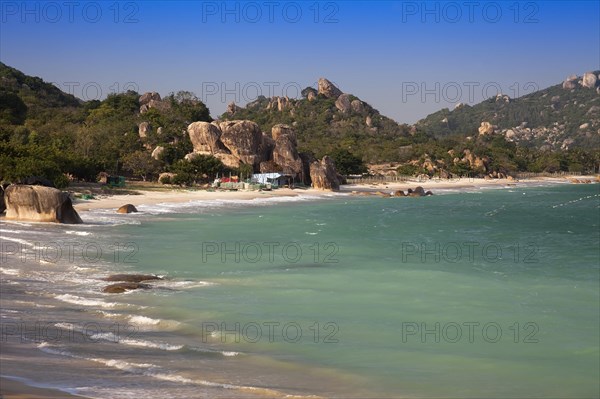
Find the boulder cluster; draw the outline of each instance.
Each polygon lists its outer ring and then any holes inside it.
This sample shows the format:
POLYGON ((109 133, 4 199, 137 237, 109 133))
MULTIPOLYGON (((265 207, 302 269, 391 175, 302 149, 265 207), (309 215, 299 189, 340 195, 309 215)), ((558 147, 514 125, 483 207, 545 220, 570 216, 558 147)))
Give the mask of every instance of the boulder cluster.
POLYGON ((187 130, 193 146, 193 152, 185 156, 188 160, 197 155, 211 155, 222 161, 225 166, 236 169, 243 165, 250 165, 254 171, 264 173, 277 172, 291 176, 298 181, 306 183, 310 180, 314 188, 326 190, 335 190, 339 188, 340 181, 332 161, 326 156, 320 161, 301 156, 297 149, 297 139, 295 131, 291 126, 283 124, 273 126, 270 133, 262 132, 259 126, 254 122, 247 120, 232 120, 232 121, 196 122, 189 125, 187 130))

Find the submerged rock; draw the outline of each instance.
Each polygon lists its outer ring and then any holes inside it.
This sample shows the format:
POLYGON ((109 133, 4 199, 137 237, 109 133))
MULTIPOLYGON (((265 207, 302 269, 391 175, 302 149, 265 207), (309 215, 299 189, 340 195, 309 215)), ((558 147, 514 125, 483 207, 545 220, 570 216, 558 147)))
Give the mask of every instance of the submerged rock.
POLYGON ((140 274, 113 274, 101 280, 106 281, 110 281, 131 282, 138 283, 143 281, 158 280, 162 280, 162 278, 158 276, 154 275, 140 274))
POLYGON ((148 284, 144 284, 132 282, 120 282, 122 283, 117 283, 106 286, 103 290, 103 292, 108 293, 121 293, 132 290, 141 289, 148 289, 152 287, 148 284))

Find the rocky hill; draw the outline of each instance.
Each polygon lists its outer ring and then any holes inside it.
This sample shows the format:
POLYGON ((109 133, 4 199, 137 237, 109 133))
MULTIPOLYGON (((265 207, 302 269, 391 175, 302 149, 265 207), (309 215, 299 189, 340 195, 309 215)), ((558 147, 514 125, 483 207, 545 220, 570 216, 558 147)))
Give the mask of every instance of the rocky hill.
POLYGON ((417 122, 415 127, 439 137, 454 135, 462 137, 471 137, 479 135, 500 135, 505 137, 507 141, 516 143, 521 146, 543 150, 566 150, 574 148, 600 148, 600 71, 586 73, 581 76, 573 75, 567 78, 564 82, 516 99, 511 99, 505 95, 500 95, 473 106, 458 104, 454 110, 443 109, 417 122))
POLYGON ((367 162, 374 162, 397 159, 400 147, 411 142, 409 125, 402 125, 382 115, 370 105, 351 94, 344 93, 325 78, 320 78, 317 89, 309 87, 302 91, 303 99, 292 99, 285 97, 277 97, 267 98, 262 96, 243 107, 231 103, 227 111, 219 118, 223 120, 244 119, 255 121, 263 131, 270 131, 273 126, 279 124, 288 124, 297 131, 300 152, 309 152, 320 158, 338 148, 343 148, 359 156, 367 162))

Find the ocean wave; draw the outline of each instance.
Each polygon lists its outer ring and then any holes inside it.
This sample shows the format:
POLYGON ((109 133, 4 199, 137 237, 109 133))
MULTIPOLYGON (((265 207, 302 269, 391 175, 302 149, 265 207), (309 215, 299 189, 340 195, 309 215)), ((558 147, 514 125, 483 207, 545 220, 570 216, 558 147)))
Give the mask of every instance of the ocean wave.
POLYGON ((180 327, 180 322, 173 320, 168 320, 156 319, 144 316, 138 315, 133 315, 128 317, 129 322, 143 329, 147 329, 149 327, 157 328, 161 330, 172 330, 176 329, 180 327))
POLYGON ((135 339, 127 338, 123 338, 111 332, 106 333, 100 333, 90 336, 91 339, 96 340, 103 340, 111 342, 118 343, 130 346, 157 349, 168 351, 175 351, 183 349, 185 345, 175 345, 167 343, 161 342, 157 342, 146 340, 135 339))
POLYGON ((18 238, 10 237, 5 237, 7 236, 1 238, 4 240, 6 240, 22 244, 33 248, 35 246, 34 243, 32 243, 26 240, 18 238))
POLYGON ((9 275, 17 276, 20 275, 20 271, 19 270, 6 268, 0 267, 0 273, 4 274, 9 275))
POLYGON ((70 235, 87 236, 92 234, 91 232, 85 231, 80 231, 68 230, 64 232, 70 235))
POLYGON ((118 303, 112 302, 106 302, 100 299, 96 298, 85 298, 69 294, 62 294, 55 296, 55 299, 65 302, 85 306, 92 306, 106 308, 113 308, 123 305, 118 303))

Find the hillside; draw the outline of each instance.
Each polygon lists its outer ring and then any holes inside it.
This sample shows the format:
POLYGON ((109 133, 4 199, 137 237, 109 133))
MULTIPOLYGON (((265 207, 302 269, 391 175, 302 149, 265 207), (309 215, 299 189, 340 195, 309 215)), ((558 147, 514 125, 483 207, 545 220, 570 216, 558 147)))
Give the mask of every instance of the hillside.
MULTIPOLYGON (((510 174, 523 171, 544 172, 564 171, 593 172, 600 168, 599 118, 600 98, 596 75, 587 74, 582 78, 573 77, 563 83, 514 100, 501 96, 473 106, 461 106, 452 111, 441 110, 411 126, 397 123, 354 95, 343 92, 325 79, 320 79, 318 88, 305 88, 300 99, 261 97, 242 108, 233 103, 214 125, 229 126, 226 121, 247 120, 256 122, 255 137, 263 137, 268 148, 273 138, 273 127, 280 124, 289 125, 276 129, 288 129, 300 156, 304 161, 331 155, 339 170, 346 175, 366 172, 365 164, 386 163, 384 168, 371 167, 371 171, 386 169, 386 173, 425 174, 430 176, 510 174)), ((215 158, 211 152, 195 158, 185 157, 196 149, 190 138, 189 127, 193 122, 212 122, 208 108, 192 93, 183 91, 162 97, 154 92, 140 94, 132 91, 110 95, 102 101, 81 101, 39 78, 29 76, 0 62, 0 182, 15 182, 31 176, 45 177, 64 187, 71 180, 95 181, 100 171, 156 180, 162 172, 179 174, 178 185, 208 180, 215 173, 250 173, 249 166, 234 162, 225 155, 215 158)), ((258 162, 250 168, 261 170, 258 162)))
POLYGON ((401 147, 412 142, 409 126, 400 124, 381 114, 367 103, 350 94, 344 94, 328 80, 320 78, 320 87, 318 91, 312 88, 307 88, 302 91, 303 99, 291 99, 284 97, 267 98, 262 96, 242 108, 231 103, 228 111, 220 116, 222 120, 247 119, 257 122, 263 131, 269 131, 276 124, 287 124, 293 126, 298 133, 300 151, 312 153, 319 158, 339 148, 345 149, 359 156, 366 162, 376 162, 396 160, 402 152, 401 147))
POLYGON ((438 137, 456 135, 464 137, 477 135, 482 122, 488 122, 492 127, 494 134, 504 135, 507 140, 523 146, 551 150, 565 150, 571 148, 600 148, 600 81, 597 77, 600 70, 577 77, 573 75, 562 83, 512 100, 508 96, 500 95, 473 106, 458 104, 454 110, 443 109, 417 122, 415 126, 438 137))

